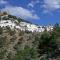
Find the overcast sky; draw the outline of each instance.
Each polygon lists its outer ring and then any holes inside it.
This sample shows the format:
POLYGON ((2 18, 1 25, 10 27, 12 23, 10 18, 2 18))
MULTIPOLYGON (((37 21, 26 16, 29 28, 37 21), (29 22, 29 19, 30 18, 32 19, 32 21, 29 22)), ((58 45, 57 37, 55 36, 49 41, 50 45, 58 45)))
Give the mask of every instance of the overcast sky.
POLYGON ((41 25, 53 24, 58 23, 60 24, 60 0, 0 0, 0 10, 9 12, 9 13, 18 17, 20 17, 24 19, 32 22, 33 23, 41 25))

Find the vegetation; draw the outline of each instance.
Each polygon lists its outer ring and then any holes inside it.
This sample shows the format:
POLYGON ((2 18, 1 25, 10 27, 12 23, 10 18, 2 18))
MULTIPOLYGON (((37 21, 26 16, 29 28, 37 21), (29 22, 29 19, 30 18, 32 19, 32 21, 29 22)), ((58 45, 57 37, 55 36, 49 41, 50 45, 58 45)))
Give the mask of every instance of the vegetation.
POLYGON ((0 27, 0 36, 3 32, 3 28, 0 27))
POLYGON ((16 31, 11 29, 10 27, 6 26, 6 29, 10 36, 14 35, 16 32, 16 31))
POLYGON ((37 56, 37 52, 34 48, 26 47, 22 50, 18 51, 16 55, 14 60, 33 60, 31 59, 36 60, 37 56))
MULTIPOLYGON (((5 29, 4 31, 4 28, 4 27, 1 28, 0 26, 0 60, 51 60, 49 59, 54 60, 55 59, 56 60, 60 59, 59 56, 60 58, 60 28, 59 24, 56 23, 54 27, 53 31, 46 32, 48 31, 45 30, 44 32, 40 33, 34 33, 36 32, 33 33, 26 30, 25 32, 23 31, 22 31, 15 29, 11 29, 11 28, 7 26, 5 29), (7 31, 5 32, 4 33, 5 30, 7 31)), ((11 17, 13 16, 8 16, 11 17)))
POLYGON ((10 18, 17 19, 16 16, 10 15, 7 16, 10 18))

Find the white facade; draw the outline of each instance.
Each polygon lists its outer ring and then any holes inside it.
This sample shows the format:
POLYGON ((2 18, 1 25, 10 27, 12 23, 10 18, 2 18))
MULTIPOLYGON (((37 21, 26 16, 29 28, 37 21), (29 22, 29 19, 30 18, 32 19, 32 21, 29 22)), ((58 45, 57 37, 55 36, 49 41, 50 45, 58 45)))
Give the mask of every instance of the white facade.
POLYGON ((34 24, 32 24, 25 22, 20 22, 20 24, 18 25, 14 22, 19 22, 16 20, 11 20, 13 19, 7 20, 2 20, 3 17, 8 17, 8 15, 5 16, 5 15, 1 17, 0 26, 3 27, 9 26, 12 30, 15 26, 15 28, 25 31, 26 30, 33 32, 43 32, 45 29, 46 27, 47 31, 53 30, 53 26, 46 26, 44 29, 42 26, 38 26, 34 24))
MULTIPOLYGON (((17 26, 15 23, 10 20, 1 20, 0 22, 0 26, 3 27, 4 27, 8 26, 13 29, 14 27, 21 30, 25 31, 26 30, 33 32, 42 32, 46 29, 41 26, 39 27, 36 25, 24 22, 21 22, 20 25, 17 26)), ((53 30, 53 26, 46 26, 47 31, 51 31, 50 30, 52 31, 53 30)))
POLYGON ((53 26, 46 26, 47 31, 52 31, 53 30, 53 26))
MULTIPOLYGON (((1 20, 0 22, 0 26, 3 27, 9 26, 10 28, 14 28, 14 27, 21 30, 25 31, 26 30, 33 32, 43 32, 45 29, 45 28, 44 28, 41 26, 37 27, 39 26, 32 24, 24 22, 20 22, 20 25, 17 26, 15 23, 10 20, 1 20)), ((52 30, 51 31, 53 30, 53 26, 46 26, 46 29, 48 31, 52 30)))
POLYGON ((10 20, 1 20, 0 22, 0 26, 3 27, 9 26, 10 28, 14 28, 15 25, 16 27, 15 23, 14 23, 10 20))
POLYGON ((24 26, 23 27, 27 25, 27 23, 25 22, 20 22, 20 26, 24 26))

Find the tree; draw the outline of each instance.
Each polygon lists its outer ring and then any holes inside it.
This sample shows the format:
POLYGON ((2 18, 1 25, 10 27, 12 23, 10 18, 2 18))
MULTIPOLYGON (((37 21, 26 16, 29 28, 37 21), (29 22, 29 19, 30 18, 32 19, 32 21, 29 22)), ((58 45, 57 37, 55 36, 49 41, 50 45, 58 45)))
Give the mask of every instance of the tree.
POLYGON ((8 15, 9 18, 17 19, 17 17, 12 15, 8 15))
POLYGON ((52 35, 56 41, 57 46, 58 44, 58 50, 60 47, 60 27, 58 23, 56 23, 52 32, 52 35))
POLYGON ((54 36, 54 38, 56 38, 60 37, 60 27, 58 23, 57 22, 54 26, 54 28, 52 32, 52 33, 54 36))
POLYGON ((39 52, 41 55, 46 54, 47 54, 48 59, 49 57, 53 57, 53 55, 57 49, 57 45, 55 40, 53 36, 51 35, 53 34, 48 33, 50 32, 44 31, 40 38, 39 47, 40 51, 39 52))

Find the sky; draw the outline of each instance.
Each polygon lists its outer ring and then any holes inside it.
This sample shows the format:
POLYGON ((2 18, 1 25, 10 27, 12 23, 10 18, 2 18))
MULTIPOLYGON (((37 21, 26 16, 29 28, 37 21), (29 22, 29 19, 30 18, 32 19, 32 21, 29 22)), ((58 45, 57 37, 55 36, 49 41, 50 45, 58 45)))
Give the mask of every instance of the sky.
POLYGON ((52 25, 56 23, 59 23, 60 25, 60 0, 0 0, 0 10, 3 11, 7 11, 9 14, 14 15, 21 18, 31 22, 35 24, 41 25, 45 25, 52 24, 52 25))

